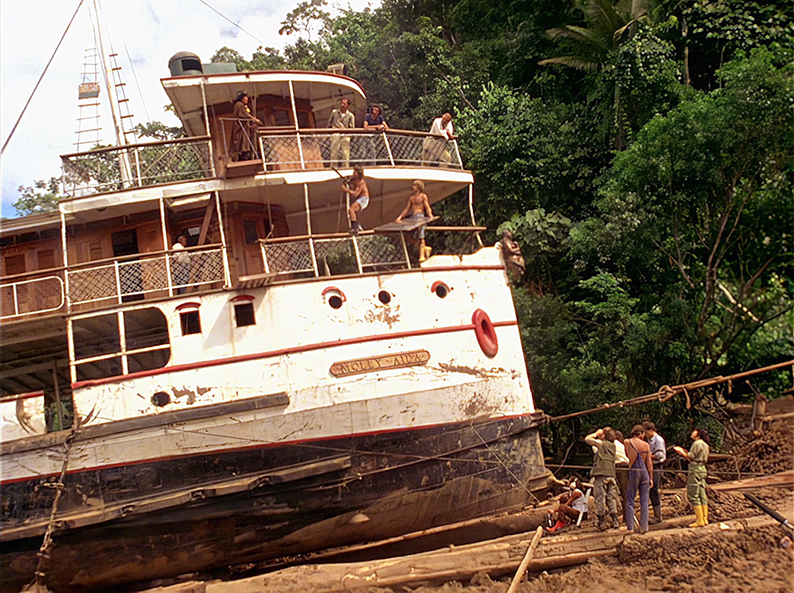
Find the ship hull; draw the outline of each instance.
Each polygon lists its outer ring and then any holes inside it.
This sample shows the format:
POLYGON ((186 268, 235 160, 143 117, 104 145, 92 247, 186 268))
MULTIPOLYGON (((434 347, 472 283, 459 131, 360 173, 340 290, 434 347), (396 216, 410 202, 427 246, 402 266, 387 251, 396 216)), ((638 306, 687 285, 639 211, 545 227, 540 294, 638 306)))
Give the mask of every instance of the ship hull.
MULTIPOLYGON (((79 514, 63 517, 42 567, 47 585, 54 591, 86 590, 293 555, 331 547, 375 540, 519 506, 547 486, 538 432, 542 413, 515 417, 482 420, 265 447, 236 450, 154 461, 124 468, 128 484, 138 484, 121 515, 113 519, 113 505, 79 514), (178 476, 183 483, 203 481, 205 486, 188 491, 164 490, 152 484, 153 476, 178 476), (207 482, 207 465, 226 468, 227 479, 207 482), (94 522, 84 516, 94 514, 94 522)), ((25 537, 9 541, 4 534, 2 546, 2 591, 16 591, 33 579, 41 537, 25 537)), ((92 471, 68 475, 67 489, 72 492, 87 491, 98 477, 92 471)), ((33 496, 34 483, 20 482, 4 487, 5 501, 33 496)))

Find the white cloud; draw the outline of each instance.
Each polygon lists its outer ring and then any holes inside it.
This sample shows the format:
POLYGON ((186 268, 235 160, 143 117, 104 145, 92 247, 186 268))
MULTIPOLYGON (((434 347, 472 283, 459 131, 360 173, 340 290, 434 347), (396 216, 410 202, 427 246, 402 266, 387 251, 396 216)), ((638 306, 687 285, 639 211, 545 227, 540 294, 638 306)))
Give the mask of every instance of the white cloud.
MULTIPOLYGON (((194 52, 206 63, 220 47, 227 46, 249 58, 260 45, 281 48, 295 39, 278 35, 279 25, 300 0, 106 0, 99 5, 114 51, 117 55, 134 123, 157 120, 176 126, 176 120, 162 110, 168 100, 159 81, 168 75, 168 58, 180 51, 194 52)), ((2 182, 2 216, 16 216, 11 204, 18 199, 18 186, 60 175, 60 155, 74 152, 78 117, 77 86, 81 79, 85 50, 93 46, 94 35, 88 12, 93 10, 93 0, 83 0, 82 6, 8 145, 0 163, 2 182)), ((0 135, 5 142, 80 1, 44 0, 37 1, 0 0, 0 135)), ((107 111, 100 115, 106 143, 112 143, 112 121, 107 111)), ((358 10, 379 4, 379 0, 351 0, 339 4, 358 10)))

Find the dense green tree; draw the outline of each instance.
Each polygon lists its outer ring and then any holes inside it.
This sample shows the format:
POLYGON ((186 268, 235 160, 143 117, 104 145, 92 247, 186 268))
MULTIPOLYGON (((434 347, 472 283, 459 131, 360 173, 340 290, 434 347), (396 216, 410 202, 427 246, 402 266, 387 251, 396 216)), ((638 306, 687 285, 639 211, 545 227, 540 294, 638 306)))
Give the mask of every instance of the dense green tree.
POLYGON ((58 201, 65 197, 60 190, 61 179, 58 177, 52 177, 48 180, 36 180, 32 186, 20 186, 18 189, 20 196, 18 200, 12 204, 19 216, 24 216, 56 210, 58 201))

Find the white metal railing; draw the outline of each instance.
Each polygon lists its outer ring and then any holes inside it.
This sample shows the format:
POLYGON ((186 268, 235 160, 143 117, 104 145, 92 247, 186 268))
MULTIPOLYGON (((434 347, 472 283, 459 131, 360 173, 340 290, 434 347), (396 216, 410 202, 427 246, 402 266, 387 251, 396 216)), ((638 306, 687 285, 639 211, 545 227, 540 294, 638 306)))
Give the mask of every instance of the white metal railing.
POLYGON ((285 240, 261 240, 260 244, 265 273, 284 274, 304 274, 316 276, 354 274, 384 268, 410 268, 411 266, 403 234, 374 234, 370 231, 357 236, 343 235, 339 234, 296 238, 285 240))
POLYGON ((331 132, 327 129, 269 132, 264 128, 259 128, 260 152, 266 171, 285 170, 319 169, 327 167, 337 167, 344 168, 358 164, 364 166, 396 166, 400 165, 419 166, 435 166, 447 168, 462 169, 462 163, 456 140, 448 141, 444 137, 415 132, 389 130, 382 132, 373 132, 362 129, 352 129, 341 132, 331 132))
POLYGON ((215 177, 209 136, 158 142, 136 144, 119 147, 105 148, 62 156, 62 180, 64 193, 72 198, 139 187, 215 177))
POLYGON ((44 277, 31 279, 8 283, 0 286, 0 318, 4 320, 34 314, 56 311, 64 306, 65 302, 64 282, 59 276, 46 276, 44 277))
POLYGON ((67 270, 69 303, 73 305, 111 299, 121 302, 124 296, 140 295, 160 291, 169 291, 169 294, 179 293, 189 288, 218 283, 229 284, 224 264, 225 253, 223 247, 213 249, 187 250, 152 256, 141 254, 125 259, 118 259, 98 265, 67 270))

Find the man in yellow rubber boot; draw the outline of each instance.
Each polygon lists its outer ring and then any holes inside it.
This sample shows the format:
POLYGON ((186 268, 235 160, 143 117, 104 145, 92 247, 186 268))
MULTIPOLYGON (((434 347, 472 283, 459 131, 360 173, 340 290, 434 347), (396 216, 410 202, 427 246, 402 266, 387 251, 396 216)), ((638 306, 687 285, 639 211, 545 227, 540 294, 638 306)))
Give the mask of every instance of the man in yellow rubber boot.
POLYGON ((689 436, 694 441, 689 452, 679 446, 672 448, 689 462, 687 485, 687 498, 694 509, 697 520, 688 527, 698 527, 708 525, 708 505, 706 491, 706 478, 707 474, 706 463, 708 459, 710 438, 706 430, 696 427, 689 436))

